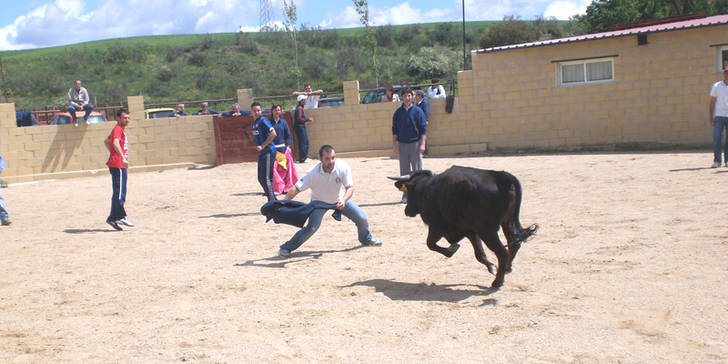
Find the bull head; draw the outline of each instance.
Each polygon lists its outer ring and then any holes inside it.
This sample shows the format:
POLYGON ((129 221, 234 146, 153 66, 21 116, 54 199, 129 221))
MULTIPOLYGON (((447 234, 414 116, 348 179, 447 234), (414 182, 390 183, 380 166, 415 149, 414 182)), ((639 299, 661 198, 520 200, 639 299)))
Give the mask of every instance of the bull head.
POLYGON ((414 171, 407 175, 396 177, 386 177, 395 181, 395 187, 402 192, 406 192, 407 188, 406 183, 410 182, 414 177, 421 176, 432 176, 432 172, 428 170, 417 170, 419 171, 414 171))

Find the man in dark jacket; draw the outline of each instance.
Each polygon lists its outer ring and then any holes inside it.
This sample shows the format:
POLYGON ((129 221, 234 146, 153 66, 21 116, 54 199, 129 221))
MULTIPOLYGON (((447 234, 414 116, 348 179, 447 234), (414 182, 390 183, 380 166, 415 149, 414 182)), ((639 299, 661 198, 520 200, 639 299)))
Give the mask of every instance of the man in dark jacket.
POLYGON ((293 128, 298 141, 299 157, 298 163, 304 163, 310 160, 308 157, 309 143, 306 128, 306 123, 313 122, 313 118, 307 118, 304 113, 304 109, 307 101, 307 95, 297 95, 298 104, 293 115, 294 124, 293 128))
MULTIPOLYGON (((402 94, 403 105, 395 111, 393 118, 392 130, 393 138, 393 154, 399 155, 400 175, 407 175, 412 171, 423 170, 423 161, 422 156, 426 147, 426 131, 427 121, 424 112, 417 106, 413 102, 413 91, 407 87, 402 94)), ((406 203, 407 199, 407 194, 405 191, 402 198, 402 203, 406 203)))

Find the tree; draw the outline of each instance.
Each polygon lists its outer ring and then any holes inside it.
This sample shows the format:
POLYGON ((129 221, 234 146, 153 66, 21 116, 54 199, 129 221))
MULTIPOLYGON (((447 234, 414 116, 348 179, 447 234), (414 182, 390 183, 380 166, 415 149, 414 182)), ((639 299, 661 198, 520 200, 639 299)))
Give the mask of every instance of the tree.
POLYGON ((572 21, 576 23, 574 27, 581 33, 593 33, 607 31, 614 25, 630 23, 645 20, 674 16, 698 13, 703 13, 710 15, 728 12, 728 0, 593 0, 587 9, 585 14, 574 17, 572 21))
POLYGON ((375 32, 370 25, 369 21, 368 2, 367 0, 352 0, 356 8, 357 13, 360 15, 360 21, 365 27, 365 46, 371 51, 374 71, 375 81, 377 88, 379 85, 378 79, 379 69, 377 59, 377 42, 375 32))
POLYGON ((445 49, 425 48, 421 48, 418 53, 409 57, 406 63, 406 71, 408 75, 420 80, 425 79, 441 78, 456 71, 458 58, 453 51, 445 49))
POLYGON ((531 23, 519 20, 516 16, 506 16, 501 23, 496 24, 488 28, 486 32, 480 40, 480 48, 487 48, 515 44, 524 43, 538 40, 541 36, 531 23))
POLYGON ((284 24, 287 32, 290 36, 294 45, 295 55, 295 66, 292 72, 296 77, 297 83, 297 89, 301 89, 301 70, 299 66, 298 55, 297 32, 297 16, 295 0, 287 1, 289 0, 283 0, 284 14, 284 24))

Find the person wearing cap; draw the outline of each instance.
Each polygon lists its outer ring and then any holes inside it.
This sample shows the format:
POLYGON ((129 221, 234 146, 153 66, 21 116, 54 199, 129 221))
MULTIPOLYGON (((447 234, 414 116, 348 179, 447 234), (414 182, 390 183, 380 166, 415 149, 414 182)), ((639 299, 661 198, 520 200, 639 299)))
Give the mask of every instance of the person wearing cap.
POLYGON ((209 109, 209 103, 207 102, 202 102, 201 105, 201 110, 197 111, 194 115, 205 115, 218 114, 220 113, 215 110, 209 109))
POLYGON ((724 149, 724 157, 723 161, 728 168, 728 66, 725 66, 723 73, 723 80, 713 84, 710 93, 709 113, 710 119, 710 124, 713 128, 714 156, 714 161, 711 167, 716 168, 721 165, 721 145, 723 130, 726 129, 726 141, 724 149))
POLYGON ((313 122, 313 118, 307 118, 304 113, 305 106, 308 101, 308 97, 304 94, 299 94, 297 97, 298 104, 294 111, 293 117, 294 123, 293 128, 297 139, 299 152, 298 163, 304 163, 311 160, 308 158, 309 142, 306 127, 307 123, 313 122))
POLYGON ((311 84, 306 84, 304 90, 305 91, 294 91, 292 94, 295 96, 305 95, 307 98, 307 102, 305 105, 306 109, 318 108, 319 99, 323 93, 323 90, 319 89, 320 90, 312 90, 311 84))
POLYGON ((440 85, 439 80, 440 79, 432 79, 432 86, 427 89, 428 91, 428 97, 431 99, 441 98, 445 98, 446 96, 445 91, 442 85, 440 85))
MULTIPOLYGON (((423 160, 422 155, 425 151, 427 138, 426 133, 427 122, 423 111, 413 103, 413 93, 410 88, 406 88, 402 93, 403 102, 401 107, 397 108, 393 116, 392 130, 393 138, 393 153, 399 156, 400 176, 409 175, 411 171, 423 170, 423 160)), ((407 192, 403 192, 401 203, 407 203, 407 192)))

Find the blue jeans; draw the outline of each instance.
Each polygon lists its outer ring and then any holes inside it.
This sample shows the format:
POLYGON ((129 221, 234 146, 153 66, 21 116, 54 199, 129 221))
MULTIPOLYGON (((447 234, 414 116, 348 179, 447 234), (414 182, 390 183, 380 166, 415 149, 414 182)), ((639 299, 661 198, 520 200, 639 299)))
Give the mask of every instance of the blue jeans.
POLYGON ((5 221, 9 220, 9 213, 8 215, 6 204, 2 195, 2 192, 0 188, 0 221, 5 221))
POLYGON ((84 116, 84 120, 87 120, 89 114, 94 108, 95 107, 91 104, 87 104, 82 107, 76 107, 69 105, 68 110, 72 117, 74 122, 77 120, 76 111, 80 111, 82 108, 85 112, 84 116))
MULTIPOLYGON (((291 251, 298 248, 316 232, 320 226, 323 216, 330 210, 324 209, 315 209, 309 217, 307 225, 294 234, 290 240, 279 247, 291 251)), ((355 223, 358 231, 358 240, 363 243, 372 239, 372 236, 369 230, 368 221, 366 216, 362 209, 352 201, 347 201, 343 210, 342 214, 355 223)))
POLYGON ((309 146, 309 142, 308 138, 305 124, 301 123, 296 123, 293 128, 297 139, 299 152, 299 163, 303 163, 308 156, 309 146))
POLYGON ((112 178, 112 188, 113 190, 111 202, 111 210, 107 221, 116 221, 124 218, 127 216, 124 208, 126 194, 127 176, 127 168, 116 168, 108 167, 112 178))
MULTIPOLYGON (((714 142, 714 162, 721 163, 721 142, 724 128, 728 133, 728 117, 716 116, 714 119, 713 142, 714 142)), ((726 136, 726 141, 724 149, 724 155, 725 157, 724 162, 728 163, 728 134, 726 136)))

